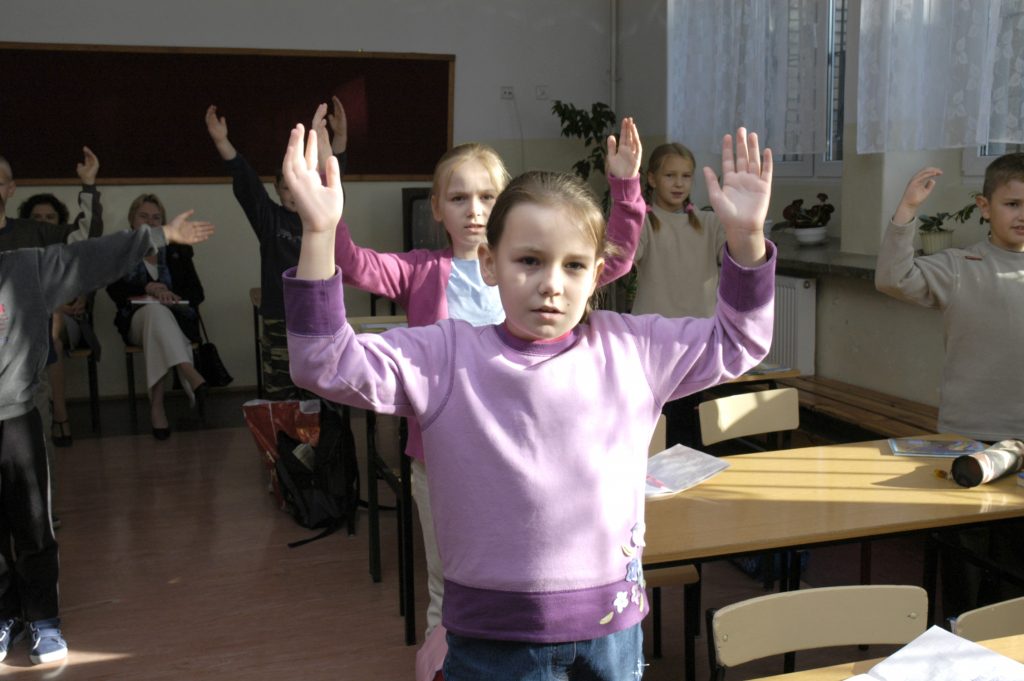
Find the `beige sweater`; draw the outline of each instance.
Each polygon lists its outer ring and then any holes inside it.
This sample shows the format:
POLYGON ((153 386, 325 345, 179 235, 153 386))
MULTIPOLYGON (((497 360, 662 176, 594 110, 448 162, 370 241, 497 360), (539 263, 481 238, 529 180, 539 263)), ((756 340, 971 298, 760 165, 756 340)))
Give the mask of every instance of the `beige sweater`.
POLYGON ((986 441, 1024 438, 1024 253, 1006 251, 991 244, 987 239, 963 249, 949 249, 934 255, 915 257, 912 244, 917 220, 907 225, 890 224, 884 237, 876 268, 875 283, 878 290, 901 300, 942 310, 944 317, 945 356, 940 393, 939 429, 986 441))
POLYGON ((715 311, 722 248, 725 243, 725 233, 719 220, 712 211, 701 211, 697 213, 703 228, 698 232, 689 223, 688 214, 667 212, 655 206, 653 210, 662 225, 656 233, 651 227, 649 216, 645 222, 634 260, 638 271, 637 294, 632 310, 634 314, 656 313, 668 317, 711 317, 715 311))

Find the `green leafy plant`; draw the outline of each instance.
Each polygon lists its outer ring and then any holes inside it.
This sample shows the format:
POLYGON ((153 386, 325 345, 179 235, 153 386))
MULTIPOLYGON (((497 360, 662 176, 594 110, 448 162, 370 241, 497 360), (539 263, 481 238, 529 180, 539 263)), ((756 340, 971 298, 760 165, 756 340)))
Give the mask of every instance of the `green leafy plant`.
POLYGON ((818 203, 807 209, 803 208, 804 199, 797 199, 783 209, 783 217, 791 227, 802 228, 819 227, 827 225, 835 209, 833 205, 827 202, 829 196, 824 193, 817 193, 818 203))
MULTIPOLYGON (((955 227, 945 227, 946 220, 949 220, 965 224, 972 216, 977 206, 973 200, 955 212, 941 212, 931 215, 922 215, 918 216, 920 224, 918 228, 920 232, 927 233, 943 231, 953 231, 955 227)), ((984 217, 979 216, 979 223, 983 225, 986 221, 984 217)), ((978 196, 980 192, 971 192, 972 199, 978 196)))
POLYGON ((593 103, 589 111, 560 100, 555 100, 551 111, 558 117, 561 124, 561 133, 564 137, 581 139, 588 150, 586 157, 573 164, 574 173, 586 182, 593 172, 603 172, 606 149, 605 140, 612 129, 617 119, 615 114, 609 106, 601 102, 593 103))

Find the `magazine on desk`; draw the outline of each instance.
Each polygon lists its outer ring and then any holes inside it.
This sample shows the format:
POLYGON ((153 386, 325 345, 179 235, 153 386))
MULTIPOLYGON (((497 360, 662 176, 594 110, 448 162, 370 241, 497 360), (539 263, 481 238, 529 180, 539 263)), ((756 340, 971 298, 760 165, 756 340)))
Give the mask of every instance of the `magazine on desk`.
POLYGON ((969 439, 939 440, 929 440, 917 438, 891 438, 889 442, 892 455, 899 456, 938 457, 952 458, 984 450, 986 446, 981 442, 969 439))
POLYGON ((866 673, 849 677, 847 681, 1017 681, 1024 679, 1024 664, 960 637, 937 626, 933 626, 911 642, 872 668, 866 673))
POLYGON ((671 496, 699 484, 727 468, 729 464, 724 460, 677 443, 670 448, 652 456, 648 460, 645 495, 649 498, 671 496))

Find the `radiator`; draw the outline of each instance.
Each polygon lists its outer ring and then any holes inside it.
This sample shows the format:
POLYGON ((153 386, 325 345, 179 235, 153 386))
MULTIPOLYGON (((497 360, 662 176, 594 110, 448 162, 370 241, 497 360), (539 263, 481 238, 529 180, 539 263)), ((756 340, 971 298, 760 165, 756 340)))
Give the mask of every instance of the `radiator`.
POLYGON ((784 276, 777 276, 775 292, 775 324, 772 344, 765 362, 800 370, 803 375, 813 375, 815 371, 816 295, 816 280, 784 276))

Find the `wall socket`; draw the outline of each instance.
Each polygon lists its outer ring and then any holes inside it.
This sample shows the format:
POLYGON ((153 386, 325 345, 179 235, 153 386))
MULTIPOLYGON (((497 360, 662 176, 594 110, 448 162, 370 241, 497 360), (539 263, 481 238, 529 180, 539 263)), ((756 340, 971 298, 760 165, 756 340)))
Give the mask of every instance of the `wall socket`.
POLYGON ((506 100, 510 100, 514 99, 514 93, 513 86, 501 86, 500 93, 501 99, 506 100))
POLYGON ((545 100, 549 99, 548 89, 548 85, 535 85, 535 98, 538 100, 545 100))

